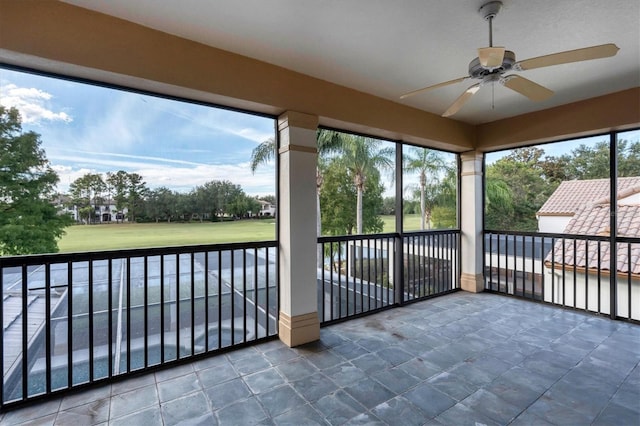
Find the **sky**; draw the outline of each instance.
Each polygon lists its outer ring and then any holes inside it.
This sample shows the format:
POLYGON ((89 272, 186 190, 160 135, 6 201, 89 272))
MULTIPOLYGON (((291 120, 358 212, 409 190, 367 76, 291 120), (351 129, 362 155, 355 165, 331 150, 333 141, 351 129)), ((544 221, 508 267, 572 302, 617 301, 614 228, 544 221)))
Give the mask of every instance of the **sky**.
POLYGON ((150 189, 164 186, 182 193, 212 180, 227 180, 240 185, 247 194, 253 196, 275 194, 275 170, 273 162, 261 167, 253 175, 248 167, 252 150, 260 143, 275 136, 273 119, 189 103, 9 70, 0 68, 0 104, 6 107, 16 107, 21 113, 23 131, 33 131, 41 135, 42 147, 51 166, 59 175, 58 192, 67 192, 70 183, 87 173, 103 173, 121 170, 142 175, 150 189))

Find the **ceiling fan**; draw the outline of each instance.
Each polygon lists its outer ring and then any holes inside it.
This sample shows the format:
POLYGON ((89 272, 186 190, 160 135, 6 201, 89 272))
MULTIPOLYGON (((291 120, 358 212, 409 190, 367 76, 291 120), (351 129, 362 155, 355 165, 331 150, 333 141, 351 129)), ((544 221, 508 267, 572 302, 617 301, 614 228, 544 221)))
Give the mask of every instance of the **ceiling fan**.
POLYGON ((503 47, 493 47, 492 22, 502 8, 502 1, 491 1, 480 7, 479 12, 483 18, 489 22, 489 47, 479 48, 477 57, 469 63, 469 75, 409 92, 399 97, 402 99, 435 89, 472 79, 480 81, 465 90, 445 112, 442 116, 447 117, 452 115, 459 111, 466 102, 484 85, 499 83, 523 95, 533 101, 541 101, 547 99, 553 95, 553 91, 530 80, 515 74, 506 74, 510 71, 522 71, 562 64, 609 57, 616 55, 619 48, 613 43, 594 46, 551 54, 520 61, 516 61, 515 53, 503 47))

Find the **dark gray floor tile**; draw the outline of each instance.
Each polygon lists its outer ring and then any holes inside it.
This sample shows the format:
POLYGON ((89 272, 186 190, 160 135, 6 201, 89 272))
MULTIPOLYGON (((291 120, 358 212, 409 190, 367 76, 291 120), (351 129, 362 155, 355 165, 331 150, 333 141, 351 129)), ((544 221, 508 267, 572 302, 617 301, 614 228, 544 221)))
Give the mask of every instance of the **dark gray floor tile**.
POLYGON ((575 425, 590 424, 595 418, 574 410, 556 400, 551 399, 543 395, 526 410, 526 412, 540 418, 553 424, 564 425, 575 425))
POLYGON ((369 351, 353 342, 348 341, 340 345, 333 347, 332 350, 333 351, 347 360, 350 360, 366 354, 369 352, 369 351))
POLYGON ((363 379, 367 377, 366 373, 349 362, 347 362, 338 365, 338 366, 325 370, 324 374, 331 378, 339 387, 344 387, 349 385, 355 382, 363 379))
POLYGON ((330 378, 320 372, 291 383, 295 390, 301 394, 307 401, 312 402, 316 401, 319 399, 336 391, 338 387, 330 378))
POLYGON ((203 392, 200 391, 181 398, 172 400, 161 405, 161 410, 164 422, 164 425, 175 425, 185 421, 191 424, 206 424, 205 421, 213 418, 212 412, 210 408, 209 403, 203 392))
POLYGON ((214 412, 216 416, 219 424, 228 425, 236 425, 241 426, 255 424, 267 418, 267 414, 255 397, 251 397, 246 400, 235 403, 214 412))
POLYGON ((440 373, 442 371, 439 367, 424 360, 420 357, 416 357, 402 364, 397 367, 408 374, 420 380, 425 380, 435 375, 440 373))
POLYGON ((389 345, 389 343, 382 339, 377 337, 366 337, 356 341, 355 343, 370 352, 375 352, 389 345))
POLYGON ((157 383, 157 386, 160 402, 164 402, 181 397, 185 395, 202 389, 201 385, 195 372, 192 372, 186 375, 177 377, 157 383))
POLYGON ((280 426, 322 426, 326 425, 321 415, 312 407, 308 404, 298 406, 287 412, 273 418, 273 424, 280 426))
POLYGON ((236 359, 231 361, 236 370, 242 375, 246 375, 271 367, 270 362, 265 359, 261 354, 255 351, 239 359, 236 359))
POLYGON ((92 389, 88 389, 81 392, 73 393, 68 395, 63 398, 59 408, 62 411, 77 406, 86 404, 98 400, 102 400, 111 396, 111 385, 105 385, 92 389))
POLYGON ((405 398, 401 396, 399 396, 379 404, 370 410, 375 416, 389 424, 396 424, 400 422, 404 425, 423 425, 429 418, 424 412, 415 406, 405 398))
POLYGON ((506 374, 499 377, 491 383, 483 387, 488 391, 518 408, 524 410, 542 395, 544 389, 540 388, 530 387, 527 378, 515 377, 511 374, 506 374))
POLYGON ((102 399, 78 406, 73 407, 60 411, 56 419, 56 424, 65 424, 86 425, 86 426, 99 424, 108 421, 109 417, 109 409, 110 403, 109 399, 102 399))
POLYGON ((554 426, 553 424, 541 418, 536 416, 529 411, 525 411, 525 412, 519 415, 514 421, 510 423, 510 426, 554 426))
POLYGON ((391 364, 378 356, 377 354, 373 353, 368 353, 357 358, 351 360, 352 364, 366 373, 369 374, 373 372, 378 371, 391 367, 391 364))
POLYGON ((154 384, 133 390, 129 392, 122 393, 112 396, 110 403, 110 418, 116 418, 127 415, 148 407, 159 406, 159 400, 156 389, 155 382, 154 384))
POLYGON ((296 358, 289 362, 278 366, 276 368, 278 371, 286 380, 291 381, 299 380, 312 374, 318 371, 316 367, 303 358, 296 358))
POLYGON ((274 366, 298 357, 299 356, 297 352, 287 347, 282 347, 280 348, 264 352, 263 351, 263 356, 274 366))
POLYGON ((445 372, 428 379, 428 383, 435 388, 456 400, 456 401, 460 401, 476 391, 477 387, 465 382, 460 376, 445 372))
POLYGON ((502 399, 490 392, 484 389, 480 389, 462 401, 462 403, 477 412, 492 419, 496 422, 502 424, 507 424, 517 416, 522 410, 522 409, 511 404, 502 399))
POLYGON ((387 424, 373 415, 373 414, 369 412, 358 414, 358 415, 350 419, 343 425, 348 426, 357 426, 361 425, 372 426, 387 426, 387 424))
POLYGON ((258 394, 267 391, 285 383, 285 379, 281 376, 275 368, 272 368, 264 370, 243 377, 244 382, 247 384, 253 393, 258 394))
POLYGON ((219 367, 213 367, 197 371, 196 373, 201 384, 204 389, 209 388, 239 377, 238 373, 230 365, 226 366, 227 365, 219 367))
POLYGON ((377 405, 394 397, 396 395, 378 382, 368 377, 344 388, 344 390, 348 393, 361 404, 369 409, 377 405))
POLYGON ((393 366, 396 366, 405 362, 413 358, 411 354, 403 350, 396 346, 392 346, 378 351, 376 355, 387 362, 393 366))
POLYGON ((109 422, 109 426, 130 426, 134 425, 139 426, 155 426, 163 424, 162 415, 161 416, 160 406, 156 406, 141 410, 129 415, 115 419, 112 418, 109 422))
POLYGON ((158 371, 154 373, 156 382, 160 382, 188 374, 193 373, 194 368, 192 363, 185 364, 176 366, 169 368, 165 368, 158 371))
POLYGON ((114 382, 111 387, 111 394, 115 395, 151 385, 155 385, 156 382, 154 374, 145 374, 121 381, 114 382))
POLYGON ((436 417, 457 403, 455 400, 441 392, 432 386, 424 383, 417 386, 403 395, 406 398, 432 418, 436 417))
POLYGON ((494 380, 495 376, 494 374, 480 369, 475 367, 472 363, 464 362, 449 370, 449 372, 459 377, 463 377, 465 381, 473 385, 479 386, 483 386, 489 384, 494 380))
POLYGON ((612 397, 611 402, 639 412, 640 412, 640 386, 629 384, 625 382, 612 397))
POLYGON ((47 416, 57 413, 61 404, 61 399, 55 399, 32 405, 19 408, 5 413, 1 423, 4 425, 13 425, 28 421, 46 417, 47 416))
POLYGON ((345 359, 335 353, 331 350, 325 350, 323 351, 309 354, 306 359, 317 368, 321 370, 333 367, 345 361, 345 359))
POLYGON ((434 419, 445 425, 469 426, 487 425, 485 426, 499 425, 495 421, 485 416, 462 404, 459 403, 443 412, 434 419))
MULTIPOLYGON (((611 402, 600 414, 593 423, 595 425, 636 425, 640 424, 640 413, 636 410, 631 410, 623 406, 611 402)), ((640 404, 639 400, 638 404, 640 404)))
POLYGON ((245 383, 240 377, 216 386, 206 389, 204 392, 208 399, 212 408, 215 410, 245 399, 251 396, 251 392, 245 383))
POLYGON ((258 395, 258 399, 271 417, 275 417, 288 411, 298 406, 304 405, 305 401, 300 397, 290 385, 286 384, 258 395))
POLYGON ((348 394, 341 390, 339 390, 334 393, 324 397, 312 404, 323 416, 327 422, 333 425, 337 425, 342 424, 356 416, 366 411, 365 407, 360 404, 348 394))
POLYGON ((401 394, 408 390, 421 381, 417 377, 412 376, 399 368, 391 368, 379 372, 373 373, 372 377, 384 386, 396 394, 401 394))
POLYGON ((457 355, 452 351, 446 351, 446 345, 437 349, 424 353, 420 356, 423 360, 428 362, 436 366, 442 370, 447 370, 460 362, 464 360, 464 357, 457 355))

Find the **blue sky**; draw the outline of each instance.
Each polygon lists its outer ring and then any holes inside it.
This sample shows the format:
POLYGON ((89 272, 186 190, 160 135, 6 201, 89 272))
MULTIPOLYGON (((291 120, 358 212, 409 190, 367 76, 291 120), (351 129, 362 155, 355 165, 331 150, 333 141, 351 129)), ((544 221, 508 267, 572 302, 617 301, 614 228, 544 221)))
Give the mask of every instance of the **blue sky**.
POLYGON ((274 123, 272 119, 193 104, 29 74, 0 69, 0 103, 5 106, 19 108, 23 119, 23 130, 31 130, 39 133, 48 159, 60 178, 58 189, 64 193, 72 181, 85 174, 122 170, 141 174, 151 189, 163 186, 183 192, 211 180, 228 180, 240 185, 248 195, 275 194, 275 172, 273 163, 262 167, 253 175, 249 169, 250 154, 259 143, 274 136, 274 123))

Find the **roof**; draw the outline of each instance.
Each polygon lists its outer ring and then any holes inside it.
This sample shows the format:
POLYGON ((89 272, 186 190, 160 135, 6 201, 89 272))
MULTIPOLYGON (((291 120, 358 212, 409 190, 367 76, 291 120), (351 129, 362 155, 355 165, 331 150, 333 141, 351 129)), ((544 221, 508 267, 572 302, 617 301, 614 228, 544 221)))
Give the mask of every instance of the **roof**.
MULTIPOLYGON (((595 269, 610 270, 610 242, 600 242, 600 257, 598 257, 598 243, 594 241, 577 240, 569 239, 564 239, 564 259, 563 255, 563 240, 558 240, 554 246, 554 250, 546 256, 545 261, 548 266, 552 261, 561 268, 563 263, 567 266, 589 269, 595 269)), ((588 207, 577 211, 564 230, 568 234, 608 236, 610 232, 610 208, 608 204, 588 207)), ((617 220, 618 236, 625 237, 640 237, 640 205, 619 205, 617 211, 617 220)), ((628 274, 630 270, 633 275, 640 275, 640 244, 632 243, 617 243, 617 273, 628 274)))
MULTIPOLYGON (((594 179, 592 180, 585 180, 563 181, 539 210, 536 215, 564 215, 573 216, 577 211, 595 204, 600 204, 609 203, 610 199, 610 179, 594 179)), ((625 198, 636 193, 640 193, 640 177, 627 177, 623 178, 618 178, 617 184, 618 199, 625 198)))

